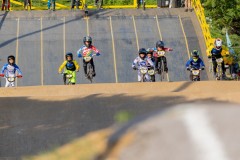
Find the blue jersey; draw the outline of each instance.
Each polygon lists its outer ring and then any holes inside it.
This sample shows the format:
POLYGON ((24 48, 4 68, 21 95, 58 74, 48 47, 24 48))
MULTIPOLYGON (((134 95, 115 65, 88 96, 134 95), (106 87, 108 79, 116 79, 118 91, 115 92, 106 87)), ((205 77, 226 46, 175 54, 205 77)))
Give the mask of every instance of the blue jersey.
POLYGON ((193 68, 200 69, 200 67, 205 67, 205 65, 202 59, 201 58, 197 58, 199 59, 195 62, 191 57, 191 59, 187 61, 186 66, 187 67, 191 66, 193 68))
POLYGON ((2 67, 1 74, 5 74, 6 76, 11 75, 15 75, 16 71, 17 71, 19 75, 22 75, 22 73, 19 67, 15 64, 11 65, 7 63, 8 64, 6 64, 2 67))
POLYGON ((222 58, 221 52, 222 54, 222 48, 218 50, 219 49, 214 48, 211 50, 211 55, 213 60, 214 59, 222 58))

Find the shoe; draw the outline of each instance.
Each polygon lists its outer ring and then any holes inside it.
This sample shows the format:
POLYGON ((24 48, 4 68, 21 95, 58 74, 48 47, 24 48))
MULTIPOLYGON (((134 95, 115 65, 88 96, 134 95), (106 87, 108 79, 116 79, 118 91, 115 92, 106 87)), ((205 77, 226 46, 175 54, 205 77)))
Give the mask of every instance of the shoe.
POLYGON ((193 9, 190 9, 190 12, 193 12, 193 9))
POLYGON ((168 67, 165 67, 164 70, 167 74, 168 72, 168 67))
POLYGON ((188 9, 185 9, 185 12, 188 12, 188 9))
POLYGON ((93 70, 93 72, 92 74, 94 78, 96 76, 96 74, 93 70))

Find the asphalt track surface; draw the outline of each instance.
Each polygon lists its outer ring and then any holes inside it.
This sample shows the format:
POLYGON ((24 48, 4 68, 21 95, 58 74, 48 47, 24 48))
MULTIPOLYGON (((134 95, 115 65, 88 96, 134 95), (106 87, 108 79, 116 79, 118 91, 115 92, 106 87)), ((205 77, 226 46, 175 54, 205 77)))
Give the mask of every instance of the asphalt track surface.
MULTIPOLYGON (((76 53, 78 49, 82 46, 82 38, 88 34, 93 37, 93 44, 101 51, 102 55, 94 58, 97 75, 93 83, 106 83, 133 82, 137 82, 137 72, 131 69, 132 62, 137 56, 138 48, 146 47, 144 48, 154 47, 156 41, 162 38, 166 46, 174 49, 166 54, 169 70, 169 81, 188 81, 189 74, 185 69, 185 64, 189 57, 187 51, 186 42, 188 42, 189 49, 200 49, 198 38, 191 19, 186 17, 181 19, 179 16, 162 16, 113 16, 91 17, 87 19, 72 17, 54 17, 32 18, 28 19, 20 18, 6 18, 1 26, 0 35, 0 49, 1 67, 5 62, 7 55, 12 54, 17 56, 17 63, 21 69, 24 77, 16 83, 19 86, 51 85, 57 85, 62 84, 62 76, 57 73, 58 68, 63 61, 65 52, 73 52, 81 67, 80 71, 77 75, 77 84, 90 83, 83 77, 82 59, 78 59, 76 53), (187 41, 185 41, 184 34, 186 34, 187 41)), ((202 74, 202 80, 208 80, 205 70, 202 74)), ((1 80, 3 85, 5 80, 1 80)), ((156 80, 159 81, 158 75, 156 80)))

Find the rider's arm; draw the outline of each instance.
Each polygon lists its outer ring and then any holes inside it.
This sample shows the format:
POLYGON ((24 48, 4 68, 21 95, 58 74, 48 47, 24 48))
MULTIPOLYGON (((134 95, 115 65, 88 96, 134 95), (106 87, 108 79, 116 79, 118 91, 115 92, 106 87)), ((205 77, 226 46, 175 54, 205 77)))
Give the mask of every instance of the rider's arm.
POLYGON ((18 75, 22 75, 22 73, 19 67, 15 64, 14 66, 16 70, 18 73, 18 75))
POLYGON ((94 46, 92 44, 92 50, 98 55, 100 55, 100 51, 94 46))
POLYGON ((84 46, 83 46, 77 51, 77 55, 80 59, 82 57, 82 53, 83 49, 84 46))
POLYGON ((62 70, 63 70, 67 63, 67 61, 64 61, 60 67, 59 67, 58 71, 60 74, 62 70))
POLYGON ((173 49, 171 48, 164 48, 164 51, 173 51, 173 49))
POLYGON ((133 61, 132 66, 132 68, 136 67, 136 65, 138 61, 137 59, 139 58, 137 58, 133 61))
POLYGON ((154 67, 154 64, 150 58, 147 59, 148 63, 152 66, 150 67, 154 67))
POLYGON ((203 67, 205 67, 204 61, 201 59, 200 60, 200 65, 203 67))
POLYGON ((189 68, 189 67, 191 63, 191 59, 187 61, 185 66, 187 67, 185 68, 189 68))
POLYGON ((7 64, 6 64, 2 67, 1 72, 1 74, 4 74, 4 72, 7 68, 7 64))
POLYGON ((79 71, 80 67, 76 60, 73 61, 73 62, 76 68, 76 71, 79 71))

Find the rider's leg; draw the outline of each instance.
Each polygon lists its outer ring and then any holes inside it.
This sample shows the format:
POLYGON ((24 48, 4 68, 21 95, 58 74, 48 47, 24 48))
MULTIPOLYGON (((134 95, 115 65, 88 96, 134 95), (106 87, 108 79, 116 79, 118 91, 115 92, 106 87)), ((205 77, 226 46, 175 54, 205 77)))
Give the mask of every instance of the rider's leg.
POLYGON ((145 79, 146 77, 147 82, 149 82, 151 77, 147 74, 145 74, 145 79))
POLYGON ((155 71, 159 70, 158 69, 158 63, 160 60, 160 58, 156 57, 155 60, 155 71))
POLYGON ((225 65, 223 60, 222 65, 222 72, 224 76, 226 71, 225 65))
POLYGON ((31 11, 31 0, 29 0, 29 5, 31 11))
POLYGON ((96 76, 95 67, 93 59, 93 57, 90 62, 93 68, 93 76, 96 76))
POLYGON ((65 86, 66 84, 66 77, 67 73, 64 73, 63 76, 63 80, 65 86))
POLYGON ((155 75, 152 75, 151 78, 152 82, 155 82, 155 75))
POLYGON ((83 65, 85 77, 87 77, 87 62, 85 62, 84 58, 83 61, 83 65))
POLYGON ((6 80, 5 87, 9 87, 10 85, 10 83, 7 79, 6 77, 6 80))
POLYGON ((76 83, 76 71, 72 71, 71 73, 73 77, 71 79, 71 83, 74 84, 76 83))
POLYGON ((164 68, 165 72, 168 72, 167 61, 166 57, 164 56, 162 57, 164 64, 164 68))
POLYGON ((216 60, 212 60, 213 68, 214 76, 216 76, 216 71, 217 73, 216 69, 217 71, 217 64, 216 60))
POLYGON ((5 6, 5 1, 7 0, 2 0, 2 10, 4 10, 5 6))
POLYGON ((141 82, 141 74, 139 69, 138 72, 138 82, 141 82))
POLYGON ((189 77, 191 82, 193 78, 193 75, 191 71, 189 77))
POLYGON ((10 0, 8 0, 7 9, 9 12, 10 8, 10 0))

